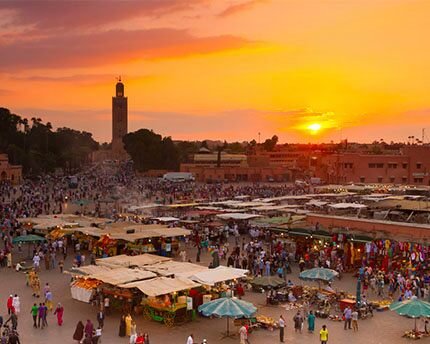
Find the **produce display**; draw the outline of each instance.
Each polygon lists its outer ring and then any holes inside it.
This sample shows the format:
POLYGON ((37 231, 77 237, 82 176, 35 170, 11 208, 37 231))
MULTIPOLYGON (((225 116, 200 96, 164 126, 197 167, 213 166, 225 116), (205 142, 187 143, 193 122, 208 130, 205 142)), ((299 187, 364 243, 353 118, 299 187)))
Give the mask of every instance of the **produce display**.
POLYGON ((257 315, 256 318, 257 323, 261 324, 263 327, 270 328, 276 328, 278 327, 278 323, 272 318, 267 316, 261 315, 257 315))
POLYGON ((97 280, 91 279, 77 279, 76 281, 72 282, 72 286, 75 287, 79 288, 88 289, 88 290, 97 288, 102 282, 97 280))

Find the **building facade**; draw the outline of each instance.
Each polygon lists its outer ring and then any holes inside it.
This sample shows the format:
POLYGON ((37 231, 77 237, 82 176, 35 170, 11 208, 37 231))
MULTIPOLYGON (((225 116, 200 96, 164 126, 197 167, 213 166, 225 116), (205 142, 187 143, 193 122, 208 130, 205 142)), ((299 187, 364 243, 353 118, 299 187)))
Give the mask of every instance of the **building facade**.
POLYGON ((430 146, 409 145, 402 148, 398 154, 389 154, 391 155, 376 154, 340 153, 325 156, 321 158, 321 167, 315 171, 316 176, 321 178, 328 183, 373 183, 396 184, 425 185, 430 185, 430 146))
POLYGON ((257 157, 252 155, 248 156, 243 154, 228 154, 223 152, 218 154, 209 152, 201 152, 194 155, 191 163, 182 163, 179 171, 192 173, 197 181, 202 182, 283 182, 291 180, 291 176, 286 169, 280 166, 271 166, 266 157, 257 157))
POLYGON ((22 180, 22 166, 18 165, 11 165, 8 160, 8 155, 6 154, 0 154, 0 182, 9 182, 14 185, 20 184, 22 180))

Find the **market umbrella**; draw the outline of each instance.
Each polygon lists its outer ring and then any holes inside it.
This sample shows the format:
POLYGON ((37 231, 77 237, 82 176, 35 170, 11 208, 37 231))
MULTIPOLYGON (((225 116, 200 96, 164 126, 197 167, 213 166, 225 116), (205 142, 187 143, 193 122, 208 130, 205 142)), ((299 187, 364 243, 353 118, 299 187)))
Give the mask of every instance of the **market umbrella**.
POLYGON ((30 256, 30 244, 39 243, 46 241, 47 240, 43 237, 37 235, 31 234, 29 235, 19 236, 12 239, 12 243, 14 244, 25 243, 23 244, 28 244, 28 256, 30 256))
POLYGON ((199 306, 198 309, 204 316, 214 316, 223 318, 226 317, 227 319, 227 331, 226 336, 229 337, 230 336, 229 329, 229 318, 248 318, 256 313, 257 309, 253 304, 233 297, 224 297, 206 303, 199 306))
POLYGON ((88 205, 90 202, 90 200, 86 199, 79 199, 74 201, 71 203, 78 205, 82 207, 88 205))
POLYGON ((420 300, 415 296, 408 300, 395 302, 390 305, 390 310, 394 311, 400 315, 409 317, 415 319, 415 324, 414 329, 416 333, 416 319, 422 317, 430 317, 430 303, 425 301, 420 300))
POLYGON ((13 238, 12 242, 13 244, 22 243, 28 243, 43 242, 47 240, 43 237, 36 235, 31 234, 29 235, 20 236, 13 238))
POLYGON ((299 276, 300 279, 308 281, 318 281, 319 286, 321 281, 328 282, 332 280, 337 276, 338 276, 338 272, 334 270, 325 268, 312 268, 314 269, 305 270, 300 273, 299 276))
POLYGON ((285 285, 285 280, 276 276, 262 276, 254 278, 250 283, 254 286, 265 288, 277 288, 285 285))
POLYGON ((357 306, 358 305, 360 305, 361 301, 361 281, 360 276, 357 281, 356 299, 357 306))

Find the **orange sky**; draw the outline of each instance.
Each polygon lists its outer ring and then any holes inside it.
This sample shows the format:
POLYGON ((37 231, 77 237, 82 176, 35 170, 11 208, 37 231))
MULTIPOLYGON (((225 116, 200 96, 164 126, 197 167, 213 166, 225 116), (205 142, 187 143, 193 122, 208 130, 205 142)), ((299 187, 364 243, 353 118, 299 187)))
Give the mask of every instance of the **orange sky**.
POLYGON ((57 126, 67 126, 93 132, 97 140, 110 141, 111 97, 114 91, 115 76, 122 74, 129 100, 129 129, 149 128, 175 139, 206 139, 246 140, 270 137, 276 133, 282 142, 337 141, 342 138, 363 142, 383 138, 388 141, 406 141, 411 134, 421 138, 421 128, 428 128, 430 139, 430 46, 427 41, 430 34, 430 1, 394 0, 147 0, 138 2, 100 1, 85 2, 1 1, 0 7, 0 105, 26 117, 39 116, 57 126), (307 128, 316 122, 322 129, 314 134, 307 128))

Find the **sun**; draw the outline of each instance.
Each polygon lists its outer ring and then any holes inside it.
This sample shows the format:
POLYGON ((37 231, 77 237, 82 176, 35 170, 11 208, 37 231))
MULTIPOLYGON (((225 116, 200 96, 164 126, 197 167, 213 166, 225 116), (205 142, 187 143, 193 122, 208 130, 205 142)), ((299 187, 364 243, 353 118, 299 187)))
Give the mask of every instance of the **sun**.
POLYGON ((309 127, 307 127, 311 132, 312 134, 314 134, 318 133, 321 129, 321 124, 317 123, 313 123, 307 126, 309 127))

